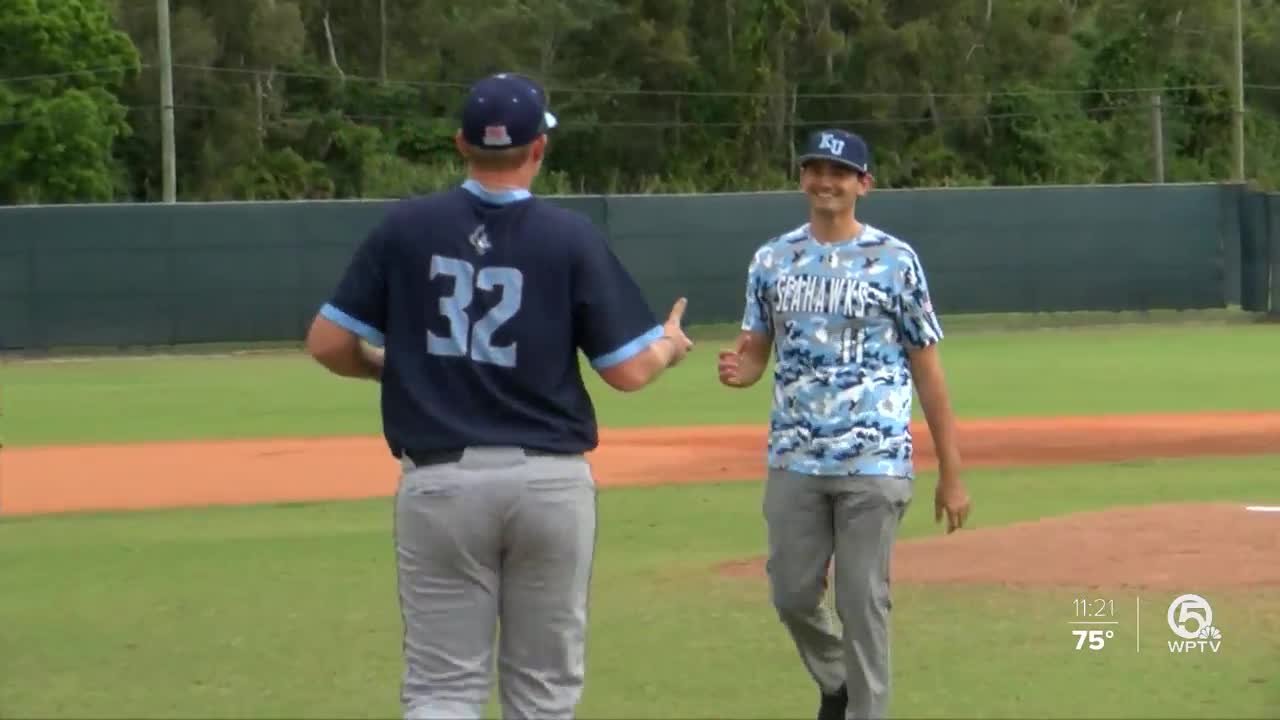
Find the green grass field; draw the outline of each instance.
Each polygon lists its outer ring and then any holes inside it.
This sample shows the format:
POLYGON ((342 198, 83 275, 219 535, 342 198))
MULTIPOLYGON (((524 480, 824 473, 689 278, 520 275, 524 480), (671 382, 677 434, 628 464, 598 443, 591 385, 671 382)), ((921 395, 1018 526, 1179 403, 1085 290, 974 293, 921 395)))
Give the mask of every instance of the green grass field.
MULTIPOLYGON (((361 502, 13 518, 0 520, 0 717, 397 717, 400 640, 387 500, 361 502)), ((1185 590, 1209 596, 1225 641, 1216 655, 1169 654, 1163 618, 1171 593, 1119 589, 894 586, 894 717, 1280 717, 1280 589, 1202 589, 1188 566, 1185 590), (1080 596, 1113 598, 1125 624, 1102 652, 1076 651, 1069 630, 1073 600, 1080 596), (1143 604, 1141 653, 1127 621, 1139 596, 1143 604)), ((603 491, 583 718, 812 718, 815 693, 769 605, 763 578, 718 576, 717 563, 757 556, 765 545, 757 482, 603 491)), ((0 367, 5 447, 162 439, 377 433, 376 396, 373 385, 336 380, 297 355, 8 363, 0 367)), ((1280 393, 1280 326, 1206 324, 954 332, 943 350, 957 410, 962 417, 1274 408, 1280 393)), ((1280 503, 1280 456, 971 471, 966 477, 975 498, 975 524, 985 527, 1082 510, 1152 502, 1229 500, 1280 503)), ((769 389, 735 393, 714 384, 714 352, 724 332, 696 331, 697 355, 645 393, 622 397, 595 386, 602 423, 612 426, 762 422, 769 389)), ((902 532, 907 538, 936 534, 931 505, 932 474, 925 472, 902 532)))
MULTIPOLYGON (((0 367, 4 379, 2 429, 5 446, 45 444, 378 433, 375 386, 336 378, 297 352, 224 357, 107 358, 90 361, 12 362, 0 367)), ((1275 395, 1262 391, 1277 384, 1273 358, 1280 357, 1280 325, 1250 324, 1185 326, 1167 325, 1068 328, 1031 331, 956 331, 946 339, 943 355, 958 414, 969 417, 1220 410, 1276 408, 1275 395)), ((744 392, 727 390, 715 383, 715 355, 727 336, 722 328, 692 330, 696 354, 642 393, 624 395, 610 392, 594 375, 587 374, 603 426, 678 425, 761 422, 768 407, 770 388, 764 383, 744 392)))

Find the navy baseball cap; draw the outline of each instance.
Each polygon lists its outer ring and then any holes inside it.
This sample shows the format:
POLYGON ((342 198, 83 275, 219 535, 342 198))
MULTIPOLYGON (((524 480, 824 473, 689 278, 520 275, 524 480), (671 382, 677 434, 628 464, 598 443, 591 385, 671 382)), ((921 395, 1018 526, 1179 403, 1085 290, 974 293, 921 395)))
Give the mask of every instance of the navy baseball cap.
POLYGON ((826 129, 814 132, 809 136, 805 149, 798 159, 800 165, 815 159, 823 159, 842 164, 861 173, 868 173, 870 169, 870 151, 864 140, 856 134, 838 129, 826 129))
POLYGON ((482 79, 471 87, 462 112, 462 134, 467 143, 476 147, 498 149, 527 145, 557 125, 557 119, 547 108, 546 94, 541 86, 530 78, 512 73, 502 73, 482 79))

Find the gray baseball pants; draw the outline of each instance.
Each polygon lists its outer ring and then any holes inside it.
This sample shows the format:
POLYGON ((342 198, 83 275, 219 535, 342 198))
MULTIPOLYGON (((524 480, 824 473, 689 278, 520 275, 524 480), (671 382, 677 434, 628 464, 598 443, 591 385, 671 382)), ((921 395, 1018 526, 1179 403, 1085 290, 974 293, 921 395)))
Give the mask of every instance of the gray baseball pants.
POLYGON ((490 696, 495 646, 503 718, 572 719, 584 685, 588 593, 594 556, 596 525, 596 486, 584 456, 528 456, 517 448, 472 448, 457 462, 416 468, 405 459, 395 505, 395 539, 405 661, 401 697, 405 719, 479 719, 490 696))
POLYGON ((843 684, 847 686, 849 699, 846 718, 885 718, 890 694, 890 558, 897 530, 913 495, 911 478, 879 476, 815 477, 771 468, 767 477, 763 507, 768 533, 767 569, 772 603, 793 640, 807 670, 823 692, 834 692, 843 684), (834 558, 834 605, 843 630, 837 630, 821 602, 827 586, 827 571, 834 558))

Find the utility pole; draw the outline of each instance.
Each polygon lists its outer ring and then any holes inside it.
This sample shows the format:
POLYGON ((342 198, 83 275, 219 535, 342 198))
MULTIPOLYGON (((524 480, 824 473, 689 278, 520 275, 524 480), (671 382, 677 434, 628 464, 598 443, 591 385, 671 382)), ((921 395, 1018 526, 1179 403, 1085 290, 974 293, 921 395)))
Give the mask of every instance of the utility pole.
POLYGON ((380 43, 379 76, 381 83, 386 84, 388 79, 388 31, 387 0, 380 0, 379 6, 380 16, 380 43))
POLYGON ((1234 87, 1235 96, 1234 127, 1234 152, 1235 156, 1234 181, 1239 182, 1244 182, 1245 178, 1244 101, 1243 64, 1243 0, 1235 0, 1235 13, 1234 64, 1235 68, 1234 87))
POLYGON ((176 154, 174 136, 174 120, 173 75, 170 29, 169 0, 157 0, 157 40, 160 71, 162 150, 163 196, 164 203, 173 203, 176 199, 176 154))
POLYGON ((1154 183, 1165 183, 1163 126, 1162 107, 1162 95, 1157 91, 1151 98, 1151 114, 1153 166, 1154 183))

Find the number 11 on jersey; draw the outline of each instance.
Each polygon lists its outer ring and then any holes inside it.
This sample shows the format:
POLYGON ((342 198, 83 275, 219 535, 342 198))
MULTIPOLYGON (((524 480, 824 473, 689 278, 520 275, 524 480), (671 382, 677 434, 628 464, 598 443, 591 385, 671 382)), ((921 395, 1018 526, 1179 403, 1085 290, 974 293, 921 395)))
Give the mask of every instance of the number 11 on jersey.
POLYGON ((842 331, 840 345, 843 364, 861 364, 865 339, 865 329, 860 329, 856 331, 852 328, 846 328, 842 331))
POLYGON ((433 255, 430 268, 430 279, 443 275, 452 278, 453 288, 449 294, 441 295, 437 309, 448 321, 450 330, 447 336, 440 336, 428 330, 427 349, 429 353, 440 356, 460 357, 469 355, 473 360, 505 367, 515 367, 517 360, 517 347, 514 341, 506 345, 496 346, 492 345, 492 337, 498 329, 515 316, 522 304, 523 275, 517 268, 494 266, 481 268, 478 272, 472 264, 464 260, 433 255), (500 292, 499 302, 472 325, 466 311, 473 301, 475 289, 500 292))

